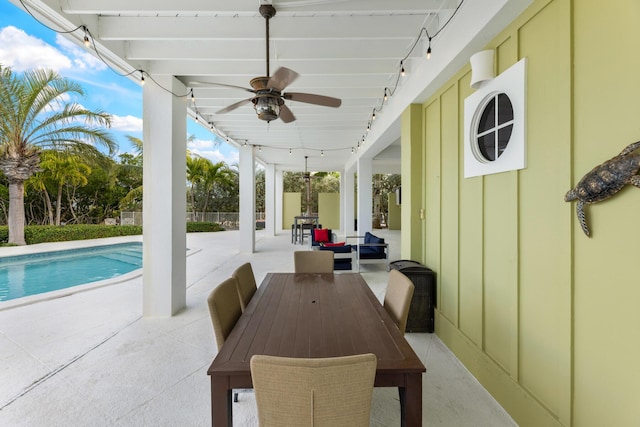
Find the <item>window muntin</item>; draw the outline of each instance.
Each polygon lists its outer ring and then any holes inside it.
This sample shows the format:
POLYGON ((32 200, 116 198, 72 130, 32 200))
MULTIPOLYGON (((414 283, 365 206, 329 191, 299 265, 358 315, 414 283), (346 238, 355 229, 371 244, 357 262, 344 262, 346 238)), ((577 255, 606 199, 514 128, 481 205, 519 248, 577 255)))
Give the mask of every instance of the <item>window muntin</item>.
POLYGON ((477 126, 475 139, 477 148, 474 153, 479 161, 494 161, 502 155, 509 143, 513 129, 514 117, 513 107, 510 98, 504 93, 497 93, 489 98, 482 107, 477 126))

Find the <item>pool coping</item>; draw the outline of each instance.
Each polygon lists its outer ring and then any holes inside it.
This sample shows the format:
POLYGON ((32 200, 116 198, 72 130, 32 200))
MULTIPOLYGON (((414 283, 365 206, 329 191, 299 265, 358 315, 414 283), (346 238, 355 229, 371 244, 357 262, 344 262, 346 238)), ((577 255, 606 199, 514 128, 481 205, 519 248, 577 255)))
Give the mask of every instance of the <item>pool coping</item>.
MULTIPOLYGON (((6 310, 39 302, 66 297, 76 293, 88 291, 133 280, 143 275, 143 268, 140 268, 116 277, 74 286, 67 288, 9 300, 5 301, 0 301, 0 311, 6 310)), ((0 258, 4 257, 34 254, 45 252, 57 251, 75 249, 134 242, 143 242, 142 235, 136 235, 132 236, 124 236, 96 239, 91 239, 75 241, 43 243, 25 246, 16 246, 0 248, 0 258)), ((188 257, 200 251, 202 249, 191 249, 187 248, 186 256, 188 257)))

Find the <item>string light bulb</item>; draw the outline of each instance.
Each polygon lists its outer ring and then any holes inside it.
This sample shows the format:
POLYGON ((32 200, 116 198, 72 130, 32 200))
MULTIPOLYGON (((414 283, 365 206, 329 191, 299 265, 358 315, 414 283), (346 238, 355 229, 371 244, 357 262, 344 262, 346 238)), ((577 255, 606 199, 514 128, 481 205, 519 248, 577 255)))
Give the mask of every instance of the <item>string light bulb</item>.
POLYGON ((405 77, 403 76, 405 76, 405 71, 403 63, 403 62, 402 60, 400 64, 401 66, 401 76, 405 77))
POLYGON ((144 85, 145 84, 144 71, 142 70, 140 70, 141 76, 141 85, 144 85))
POLYGON ((372 120, 376 120, 376 114, 374 110, 372 117, 372 120))
POLYGON ((321 157, 325 156, 324 155, 324 151, 322 149, 321 151, 321 157))
POLYGON ((90 46, 90 40, 88 36, 88 30, 85 25, 84 27, 83 25, 84 35, 83 42, 85 46, 85 47, 89 48, 90 46))
POLYGON ((289 151, 289 155, 292 155, 292 150, 290 147, 289 151))
POLYGON ((429 37, 428 40, 428 48, 426 54, 426 58, 427 60, 431 59, 431 55, 432 51, 431 46, 431 41, 432 37, 429 37))
POLYGON ((384 93, 384 101, 387 101, 388 99, 387 88, 385 88, 384 93))
POLYGON ((193 89, 190 90, 191 94, 191 100, 192 104, 196 105, 195 104, 195 102, 196 102, 194 94, 193 89))

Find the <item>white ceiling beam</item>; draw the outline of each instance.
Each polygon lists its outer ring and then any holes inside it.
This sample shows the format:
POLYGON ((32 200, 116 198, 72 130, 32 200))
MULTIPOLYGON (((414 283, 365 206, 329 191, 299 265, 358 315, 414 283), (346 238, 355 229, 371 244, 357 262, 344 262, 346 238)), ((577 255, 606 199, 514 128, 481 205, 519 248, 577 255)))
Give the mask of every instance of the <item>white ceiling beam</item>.
MULTIPOLYGON (((246 77, 246 82, 256 76, 264 74, 265 70, 265 58, 259 58, 248 60, 243 60, 241 63, 214 58, 209 59, 182 61, 162 61, 158 60, 148 61, 145 70, 152 74, 169 74, 179 76, 195 76, 182 78, 184 82, 207 76, 213 80, 216 76, 234 75, 246 77)), ((381 59, 335 60, 327 59, 319 60, 307 59, 303 60, 297 59, 272 59, 270 66, 274 71, 280 66, 284 66, 294 70, 301 75, 305 75, 329 73, 336 73, 336 65, 341 73, 356 75, 370 73, 376 74, 394 72, 398 69, 399 59, 381 59)))
MULTIPOLYGON (((258 13, 258 6, 255 0, 182 0, 178 2, 174 0, 138 0, 134 2, 127 0, 67 0, 59 1, 62 12, 72 14, 114 14, 121 13, 134 14, 157 13, 186 13, 253 14, 258 13)), ((323 12, 355 14, 359 13, 368 14, 373 16, 382 13, 407 14, 435 12, 443 8, 450 9, 456 7, 458 0, 395 0, 391 2, 387 0, 353 0, 348 2, 333 2, 323 3, 313 2, 307 5, 302 2, 295 2, 291 7, 284 3, 275 5, 278 14, 323 12)))
MULTIPOLYGON (((408 43, 404 40, 378 40, 374 42, 366 43, 354 40, 285 40, 272 42, 270 48, 272 57, 280 59, 293 58, 297 60, 309 59, 314 61, 328 59, 345 59, 349 60, 378 58, 395 59, 399 62, 406 54, 408 50, 408 43)), ((261 40, 250 41, 244 40, 234 40, 225 42, 206 40, 186 44, 182 42, 173 40, 165 41, 135 41, 127 42, 127 58, 133 60, 183 60, 216 58, 220 59, 241 61, 247 58, 265 58, 265 43, 261 40)))
MULTIPOLYGON (((214 18, 200 17, 196 18, 154 17, 99 17, 98 28, 93 30, 96 36, 105 40, 224 40, 250 39, 264 40, 266 33, 263 18, 248 18, 218 17, 214 18)), ((338 17, 316 18, 303 17, 272 19, 270 27, 270 39, 275 40, 287 38, 310 39, 340 39, 347 38, 360 40, 397 39, 415 39, 417 29, 421 28, 424 18, 420 16, 400 16, 368 17, 338 17)))

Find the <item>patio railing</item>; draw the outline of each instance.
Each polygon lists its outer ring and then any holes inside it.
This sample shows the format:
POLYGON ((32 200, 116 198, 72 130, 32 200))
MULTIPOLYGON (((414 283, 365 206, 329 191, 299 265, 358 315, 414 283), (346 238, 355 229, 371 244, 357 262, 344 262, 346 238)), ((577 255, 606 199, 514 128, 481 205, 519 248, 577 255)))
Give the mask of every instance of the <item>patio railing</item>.
MULTIPOLYGON (((222 224, 222 227, 228 230, 237 230, 239 227, 239 213, 235 212, 187 212, 186 217, 187 222, 210 222, 222 224)), ((143 219, 142 212, 121 212, 120 219, 120 225, 142 225, 143 219)), ((260 221, 263 221, 265 216, 264 212, 256 212, 255 216, 256 224, 259 226, 260 221)))

